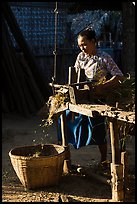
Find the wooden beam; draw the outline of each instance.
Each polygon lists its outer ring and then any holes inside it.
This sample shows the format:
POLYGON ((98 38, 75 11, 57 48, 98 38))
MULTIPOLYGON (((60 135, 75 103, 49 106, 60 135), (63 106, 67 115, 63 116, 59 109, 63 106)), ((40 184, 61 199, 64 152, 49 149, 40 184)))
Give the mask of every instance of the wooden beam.
POLYGON ((88 104, 74 104, 68 103, 68 107, 70 111, 82 114, 88 116, 92 117, 94 116, 94 112, 98 112, 101 116, 105 116, 109 118, 112 118, 130 123, 136 124, 135 123, 135 112, 127 111, 120 110, 114 107, 107 105, 88 104))
POLYGON ((118 128, 117 119, 111 119, 110 122, 110 132, 111 142, 112 158, 112 163, 115 164, 120 164, 120 152, 119 143, 118 128))

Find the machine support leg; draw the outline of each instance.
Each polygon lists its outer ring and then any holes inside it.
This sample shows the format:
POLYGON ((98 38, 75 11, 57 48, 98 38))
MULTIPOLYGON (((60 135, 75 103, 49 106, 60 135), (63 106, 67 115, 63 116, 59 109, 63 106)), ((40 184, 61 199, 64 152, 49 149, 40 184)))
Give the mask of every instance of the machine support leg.
POLYGON ((66 147, 65 148, 65 157, 63 171, 65 174, 68 173, 69 173, 70 165, 71 165, 70 152, 69 146, 67 142, 67 137, 66 122, 66 116, 65 112, 62 112, 61 116, 60 114, 61 120, 61 126, 62 142, 62 146, 66 147))
POLYGON ((123 165, 121 163, 121 156, 120 152, 119 143, 118 130, 117 119, 111 119, 110 122, 110 131, 111 143, 112 157, 111 170, 112 180, 111 178, 112 184, 112 201, 122 201, 124 200, 123 177, 123 165))

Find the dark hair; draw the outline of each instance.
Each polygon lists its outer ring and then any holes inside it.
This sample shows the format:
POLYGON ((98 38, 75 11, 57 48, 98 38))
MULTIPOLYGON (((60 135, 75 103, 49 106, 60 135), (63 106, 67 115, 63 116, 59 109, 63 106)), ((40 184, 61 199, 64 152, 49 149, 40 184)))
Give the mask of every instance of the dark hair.
POLYGON ((80 35, 82 37, 86 37, 87 39, 88 40, 92 40, 93 38, 96 42, 96 35, 95 31, 91 28, 88 28, 83 30, 78 34, 78 38, 80 35))

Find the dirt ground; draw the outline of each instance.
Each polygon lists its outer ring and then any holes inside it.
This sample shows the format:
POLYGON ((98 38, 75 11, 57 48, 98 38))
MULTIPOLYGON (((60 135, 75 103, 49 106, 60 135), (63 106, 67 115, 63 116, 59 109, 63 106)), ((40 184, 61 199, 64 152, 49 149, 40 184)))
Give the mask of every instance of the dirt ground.
MULTIPOLYGON (((106 184, 91 177, 86 176, 82 174, 73 172, 67 175, 63 175, 60 182, 57 186, 45 187, 40 189, 32 190, 26 190, 22 185, 12 167, 8 153, 13 148, 20 146, 25 146, 42 143, 44 144, 53 143, 57 144, 57 136, 56 127, 54 124, 49 127, 44 129, 40 127, 41 121, 41 116, 30 116, 26 118, 20 116, 14 115, 6 115, 6 114, 2 116, 2 202, 60 202, 58 201, 64 202, 63 197, 68 202, 111 202, 111 185, 106 184), (59 197, 63 199, 59 201, 59 197)), ((70 144, 71 159, 72 165, 79 165, 83 168, 93 168, 100 161, 100 156, 97 145, 83 147, 78 150, 74 149, 70 144)), ((124 201, 135 202, 135 138, 136 137, 132 136, 127 139, 128 167, 128 183, 126 196, 124 201)), ((108 143, 108 158, 111 162, 111 154, 110 143, 108 143)))

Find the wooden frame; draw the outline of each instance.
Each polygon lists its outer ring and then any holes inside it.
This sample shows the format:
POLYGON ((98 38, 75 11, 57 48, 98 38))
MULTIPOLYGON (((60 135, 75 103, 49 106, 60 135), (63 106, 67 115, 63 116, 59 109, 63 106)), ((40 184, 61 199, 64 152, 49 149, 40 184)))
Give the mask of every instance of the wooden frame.
MULTIPOLYGON (((126 180, 125 175, 126 175, 124 163, 122 161, 126 158, 123 158, 123 151, 121 154, 119 147, 119 141, 118 130, 117 121, 120 120, 135 124, 135 113, 133 112, 118 111, 113 109, 109 106, 105 105, 93 105, 81 104, 83 105, 78 104, 74 104, 68 103, 67 105, 66 103, 66 108, 60 108, 57 112, 60 114, 61 118, 61 123, 62 141, 62 145, 67 147, 66 150, 65 166, 65 173, 69 172, 69 168, 71 163, 70 156, 70 151, 68 145, 67 138, 66 123, 66 119, 65 110, 69 110, 73 112, 74 113, 80 113, 87 116, 94 117, 94 113, 97 112, 101 115, 108 117, 110 124, 110 135, 111 145, 112 155, 111 172, 112 180, 111 178, 112 194, 112 201, 124 201, 124 194, 125 196, 124 188, 124 181, 126 180)), ((124 157, 126 157, 126 154, 124 154, 124 157)))

